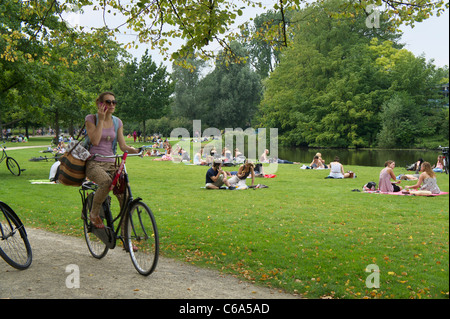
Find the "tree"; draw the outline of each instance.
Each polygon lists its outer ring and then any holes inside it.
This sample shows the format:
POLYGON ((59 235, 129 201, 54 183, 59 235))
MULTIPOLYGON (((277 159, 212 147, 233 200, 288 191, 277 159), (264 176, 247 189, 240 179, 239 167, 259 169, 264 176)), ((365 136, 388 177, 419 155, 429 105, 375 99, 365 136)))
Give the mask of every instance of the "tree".
MULTIPOLYGON (((397 43, 398 35, 386 24, 377 29, 368 29, 365 24, 366 16, 354 12, 353 16, 343 16, 335 18, 341 9, 339 1, 330 0, 320 5, 307 7, 292 18, 302 22, 292 28, 293 38, 291 47, 285 50, 280 63, 266 82, 266 91, 260 106, 260 121, 262 127, 279 127, 280 142, 289 145, 332 147, 370 147, 379 142, 386 146, 387 137, 376 139, 383 126, 388 133, 391 126, 388 116, 382 118, 381 113, 391 114, 394 110, 398 110, 398 99, 390 100, 399 94, 416 115, 431 116, 430 102, 436 99, 438 81, 431 63, 426 63, 424 57, 416 57, 397 43)), ((426 122, 416 120, 412 125, 414 135, 402 138, 404 145, 417 141, 408 138, 431 135, 432 129, 426 122)))
POLYGON ((422 118, 420 116, 420 109, 410 96, 404 92, 393 95, 391 99, 384 104, 380 115, 382 126, 380 133, 378 135, 378 145, 385 148, 404 147, 411 147, 415 141, 415 136, 418 131, 417 129, 422 122, 422 118))
POLYGON ((201 73, 205 64, 204 60, 196 58, 188 58, 186 63, 191 65, 193 68, 184 68, 179 61, 173 64, 172 78, 175 84, 174 97, 172 107, 172 114, 175 116, 179 116, 188 119, 199 119, 204 111, 199 108, 201 101, 200 95, 202 88, 200 84, 201 78, 201 73))
POLYGON ((395 39, 398 35, 387 30, 388 24, 379 29, 368 29, 365 25, 365 15, 354 12, 353 17, 333 18, 341 9, 341 1, 327 1, 320 5, 311 6, 294 15, 292 19, 301 22, 292 27, 293 36, 292 45, 286 49, 277 68, 266 82, 266 91, 260 107, 260 119, 262 127, 278 127, 281 142, 289 145, 312 146, 354 147, 369 146, 374 142, 380 125, 377 116, 383 102, 383 93, 390 87, 382 78, 373 62, 372 52, 369 48, 371 38, 378 36, 388 39, 395 39))
POLYGON ((83 123, 83 110, 89 109, 95 96, 117 73, 113 69, 117 67, 119 57, 126 57, 126 53, 115 42, 110 40, 103 29, 90 33, 72 30, 60 17, 68 3, 61 4, 57 1, 27 1, 5 0, 0 5, 0 72, 0 130, 2 121, 9 123, 16 123, 22 121, 39 124, 50 123, 55 127, 58 136, 60 123, 73 128, 74 123, 83 123))
POLYGON ((279 26, 280 22, 283 21, 280 12, 269 11, 257 16, 254 20, 251 26, 248 22, 243 29, 241 38, 244 42, 249 54, 248 62, 255 68, 261 79, 265 79, 274 69, 279 62, 281 51, 284 41, 284 37, 280 30, 273 27, 275 25, 279 26))
MULTIPOLYGON (((228 53, 225 49, 219 55, 216 61, 215 69, 201 80, 200 84, 201 90, 201 102, 199 106, 203 113, 201 120, 211 126, 218 128, 232 128, 239 127, 244 128, 249 127, 261 98, 262 90, 259 76, 245 63, 228 63, 228 53)), ((242 45, 236 42, 232 42, 230 50, 241 56, 247 55, 242 45)))
MULTIPOLYGON (((93 4, 94 9, 103 11, 103 15, 121 13, 126 19, 121 25, 109 26, 112 32, 118 31, 121 26, 125 25, 138 34, 138 43, 150 43, 152 48, 158 48, 162 54, 175 60, 181 57, 186 58, 192 50, 201 52, 203 57, 215 57, 214 51, 207 46, 213 42, 218 43, 225 49, 229 48, 229 44, 238 37, 238 32, 232 31, 232 27, 236 21, 237 17, 242 16, 245 8, 263 7, 262 2, 250 0, 242 0, 238 2, 231 0, 169 0, 165 1, 155 0, 131 0, 126 2, 114 0, 61 0, 60 6, 75 3, 81 7, 93 4), (182 39, 186 42, 178 49, 170 54, 168 48, 171 44, 172 39, 182 39)), ((402 24, 412 25, 416 22, 420 22, 434 14, 440 15, 450 5, 444 0, 407 0, 403 1, 381 0, 369 0, 361 1, 351 0, 341 2, 343 9, 337 17, 349 14, 360 13, 366 14, 369 5, 382 6, 386 17, 391 22, 391 27, 397 27, 402 24)), ((279 12, 281 16, 281 22, 271 26, 275 33, 281 33, 285 47, 289 42, 289 36, 287 30, 286 12, 290 10, 297 10, 302 6, 308 6, 309 0, 273 0, 271 8, 275 12, 279 12)), ((323 0, 317 0, 312 4, 320 4, 323 0)), ((136 41, 131 41, 130 46, 137 45, 136 41)))
POLYGON ((165 66, 161 65, 158 68, 146 49, 146 51, 139 64, 135 58, 132 62, 126 64, 124 68, 123 75, 119 77, 117 81, 114 85, 114 90, 121 105, 118 112, 121 117, 138 123, 142 123, 143 129, 143 133, 146 134, 146 129, 145 124, 146 120, 162 117, 168 113, 174 86, 167 71, 165 66))

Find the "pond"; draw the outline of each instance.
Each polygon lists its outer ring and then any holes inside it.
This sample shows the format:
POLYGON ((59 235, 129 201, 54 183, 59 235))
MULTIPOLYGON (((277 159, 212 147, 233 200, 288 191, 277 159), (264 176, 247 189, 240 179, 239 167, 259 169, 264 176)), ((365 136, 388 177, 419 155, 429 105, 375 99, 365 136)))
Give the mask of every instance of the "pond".
POLYGON ((404 167, 415 162, 422 157, 424 161, 428 161, 432 165, 436 164, 438 155, 442 154, 440 150, 384 150, 354 149, 327 149, 305 148, 294 148, 278 147, 278 158, 309 165, 310 164, 314 156, 317 152, 321 153, 323 158, 327 164, 333 160, 335 156, 339 156, 341 163, 345 165, 374 166, 383 167, 386 160, 394 160, 397 167, 404 167))

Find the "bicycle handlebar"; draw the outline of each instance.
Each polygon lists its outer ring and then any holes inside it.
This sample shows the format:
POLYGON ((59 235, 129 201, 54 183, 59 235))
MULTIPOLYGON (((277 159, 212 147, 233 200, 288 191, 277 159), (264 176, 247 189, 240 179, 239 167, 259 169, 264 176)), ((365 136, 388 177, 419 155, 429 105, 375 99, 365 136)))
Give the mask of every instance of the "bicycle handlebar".
POLYGON ((146 148, 145 147, 141 147, 139 153, 131 154, 127 152, 122 153, 124 154, 109 155, 93 154, 94 157, 111 158, 120 158, 134 156, 142 156, 146 148), (128 155, 125 156, 125 155, 126 154, 128 155))

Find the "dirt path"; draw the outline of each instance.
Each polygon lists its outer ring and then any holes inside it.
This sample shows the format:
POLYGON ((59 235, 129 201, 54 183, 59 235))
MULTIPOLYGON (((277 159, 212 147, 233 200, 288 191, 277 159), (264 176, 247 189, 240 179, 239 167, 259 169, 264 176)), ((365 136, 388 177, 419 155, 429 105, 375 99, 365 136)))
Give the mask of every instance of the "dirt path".
POLYGON ((42 145, 40 146, 26 146, 10 147, 6 147, 7 151, 10 150, 29 149, 27 148, 42 148, 47 149, 49 145, 42 145))
POLYGON ((15 270, 0 258, 0 298, 40 298, 44 299, 85 298, 104 298, 193 299, 247 299, 251 298, 266 299, 293 299, 298 297, 272 289, 258 287, 235 278, 229 275, 222 275, 216 271, 200 268, 180 262, 165 258, 160 258, 156 271, 151 275, 146 277, 139 275, 132 265, 129 255, 120 247, 110 250, 105 258, 98 260, 91 257, 86 246, 84 239, 56 234, 37 229, 27 229, 33 252, 33 262, 29 269, 22 271, 15 270), (73 279, 78 271, 79 275, 79 288, 76 288, 77 281, 73 279))

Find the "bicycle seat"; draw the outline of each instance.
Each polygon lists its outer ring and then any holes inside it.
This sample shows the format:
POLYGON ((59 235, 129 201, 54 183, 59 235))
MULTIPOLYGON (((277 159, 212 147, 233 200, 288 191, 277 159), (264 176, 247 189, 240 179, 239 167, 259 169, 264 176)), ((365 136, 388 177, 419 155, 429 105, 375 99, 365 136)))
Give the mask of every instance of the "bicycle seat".
POLYGON ((83 190, 96 190, 98 187, 98 185, 91 181, 86 181, 81 185, 83 186, 81 186, 83 190))

